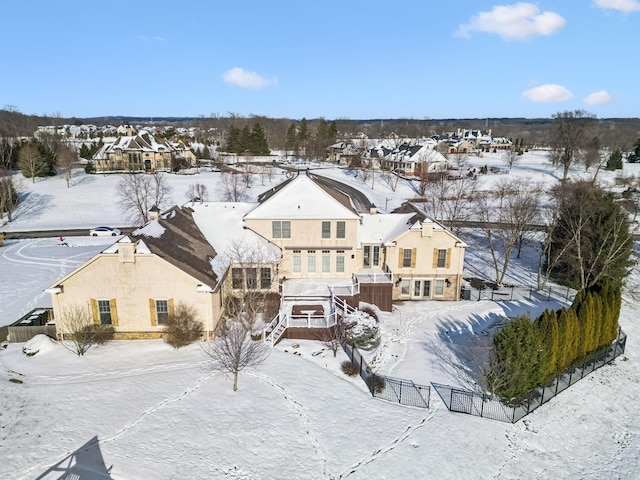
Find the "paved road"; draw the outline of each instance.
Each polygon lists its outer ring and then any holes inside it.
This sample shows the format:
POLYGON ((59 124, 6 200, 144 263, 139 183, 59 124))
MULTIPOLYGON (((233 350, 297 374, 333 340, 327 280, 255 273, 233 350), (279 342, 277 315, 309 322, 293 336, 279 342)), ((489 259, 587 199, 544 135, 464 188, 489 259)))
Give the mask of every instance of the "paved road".
MULTIPOLYGON (((84 228, 82 229, 58 229, 35 231, 4 231, 5 239, 25 239, 38 238, 57 237, 61 236, 65 237, 80 236, 89 236, 89 228, 84 228)), ((129 234, 137 228, 134 227, 119 227, 123 234, 129 234)))

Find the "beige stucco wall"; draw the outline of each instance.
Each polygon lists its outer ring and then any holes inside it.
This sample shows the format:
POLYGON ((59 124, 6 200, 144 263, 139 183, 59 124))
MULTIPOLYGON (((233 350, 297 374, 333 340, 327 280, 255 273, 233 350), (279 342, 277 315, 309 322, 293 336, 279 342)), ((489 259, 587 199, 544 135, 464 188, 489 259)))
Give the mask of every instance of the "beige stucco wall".
POLYGON ((197 287, 201 282, 153 254, 136 254, 132 263, 122 263, 118 254, 101 254, 61 282, 63 292, 52 296, 55 321, 59 331, 64 331, 64 311, 74 305, 89 306, 91 299, 100 300, 108 300, 115 299, 118 323, 115 332, 162 332, 163 327, 152 326, 151 313, 148 299, 173 300, 175 306, 182 301, 195 308, 199 320, 203 322, 204 329, 212 332, 220 315, 220 293, 205 293, 197 292, 197 287))
POLYGON ((252 219, 245 219, 247 227, 281 247, 283 255, 279 270, 279 278, 350 278, 352 274, 358 267, 355 248, 357 241, 358 219, 339 220, 333 219, 284 219, 291 222, 291 238, 285 239, 277 239, 272 237, 272 220, 252 219), (345 221, 345 239, 336 238, 336 221, 345 221), (322 238, 322 221, 331 221, 331 238, 322 238), (302 272, 293 272, 293 255, 301 255, 302 272), (344 272, 336 272, 336 259, 338 255, 344 256, 345 262, 344 272), (322 272, 322 255, 329 255, 331 259, 329 272, 322 272), (308 262, 307 257, 313 254, 316 258, 316 268, 314 273, 307 270, 308 262), (330 253, 323 254, 323 250, 327 250, 330 253), (315 253, 309 253, 308 250, 315 250, 315 253), (294 250, 301 250, 295 254, 294 250), (337 252, 344 249, 344 253, 337 252))
POLYGON ((394 287, 393 300, 414 299, 413 284, 414 280, 432 280, 432 298, 446 300, 459 300, 465 249, 461 247, 455 247, 459 240, 444 230, 434 229, 432 231, 424 233, 420 230, 411 230, 398 237, 395 246, 385 248, 385 257, 387 264, 393 273, 394 287), (449 249, 449 268, 433 268, 434 249, 449 249), (415 249, 416 253, 415 268, 399 266, 400 249, 415 249), (434 283, 436 279, 448 280, 449 284, 445 284, 443 297, 433 295, 434 283), (401 286, 395 284, 401 279, 409 279, 411 283, 409 295, 402 295, 401 286))

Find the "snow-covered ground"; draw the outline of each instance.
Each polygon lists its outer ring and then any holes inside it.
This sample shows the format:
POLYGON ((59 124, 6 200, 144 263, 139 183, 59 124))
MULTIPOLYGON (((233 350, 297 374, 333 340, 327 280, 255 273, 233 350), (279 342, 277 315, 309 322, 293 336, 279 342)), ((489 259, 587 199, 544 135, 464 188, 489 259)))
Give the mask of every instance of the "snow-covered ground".
MULTIPOLYGON (((10 344, 0 352, 0 475, 9 479, 100 478, 127 479, 196 478, 262 480, 273 479, 548 478, 633 479, 640 470, 640 371, 637 352, 640 327, 634 322, 640 303, 640 274, 636 268, 626 282, 620 323, 628 334, 627 352, 614 363, 597 371, 514 425, 449 412, 433 390, 429 409, 405 407, 372 398, 359 378, 348 378, 338 369, 345 356, 340 352, 336 358, 318 342, 284 341, 273 349, 267 361, 255 371, 240 373, 238 392, 233 392, 230 379, 210 371, 198 343, 176 351, 160 341, 114 341, 79 358, 56 342, 40 337, 27 346, 39 352, 31 357, 22 353, 23 344, 10 344)), ((381 314, 382 344, 367 356, 379 372, 425 384, 431 381, 466 387, 473 382, 477 353, 486 348, 492 323, 503 317, 560 305, 525 300, 510 302, 406 302, 397 304, 393 314, 381 314)), ((6 241, 0 252, 0 325, 6 325, 33 308, 51 304, 43 289, 112 242, 111 238, 69 237, 64 246, 55 238, 6 241)), ((85 176, 79 172, 69 190, 61 177, 22 183, 22 191, 28 194, 9 230, 125 225, 115 204, 117 176, 85 176)), ((372 189, 340 169, 324 170, 325 175, 347 180, 365 191, 380 208, 387 202, 390 209, 414 194, 403 184, 394 192, 377 181, 372 189)), ((218 173, 204 172, 193 176, 170 175, 175 203, 185 203, 187 186, 196 182, 206 184, 213 202, 218 173)), ((557 175, 543 158, 532 152, 511 173, 548 181, 557 175)), ((522 261, 514 260, 512 279, 518 283, 531 282, 531 256, 523 255, 522 261)), ((252 198, 273 184, 257 180, 251 190, 252 198)), ((477 271, 483 271, 483 255, 468 251, 477 271)), ((500 159, 487 155, 473 162, 499 165, 500 159)), ((498 176, 481 177, 484 183, 498 176)), ((612 175, 604 171, 603 183, 612 175)))

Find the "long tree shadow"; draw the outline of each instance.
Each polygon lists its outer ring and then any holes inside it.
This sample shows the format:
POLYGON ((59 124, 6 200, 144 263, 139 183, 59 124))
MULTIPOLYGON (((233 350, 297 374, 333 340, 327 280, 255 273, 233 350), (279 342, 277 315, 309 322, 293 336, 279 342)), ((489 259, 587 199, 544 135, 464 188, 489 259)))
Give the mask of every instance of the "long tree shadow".
POLYGON ((14 213, 14 220, 35 220, 47 214, 47 209, 53 200, 54 196, 49 194, 40 194, 31 192, 20 196, 20 202, 14 213), (25 201, 29 198, 29 202, 25 201))
POLYGON ((80 480, 112 479, 110 474, 112 467, 107 468, 101 453, 98 437, 96 436, 56 464, 52 466, 35 479, 38 480, 65 480, 69 479, 80 480))

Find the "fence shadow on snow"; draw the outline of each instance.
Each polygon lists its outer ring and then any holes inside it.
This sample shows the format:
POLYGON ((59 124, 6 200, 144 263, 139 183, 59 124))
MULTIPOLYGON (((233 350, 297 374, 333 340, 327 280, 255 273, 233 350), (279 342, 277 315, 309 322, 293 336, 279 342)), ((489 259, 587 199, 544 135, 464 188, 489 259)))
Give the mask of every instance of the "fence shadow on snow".
POLYGON ((520 402, 514 405, 510 405, 500 400, 477 392, 440 384, 432 383, 432 385, 446 406, 449 411, 463 413, 488 418, 505 422, 515 423, 563 391, 595 370, 611 362, 625 351, 626 341, 626 334, 620 329, 616 340, 611 344, 600 349, 577 365, 568 369, 550 382, 532 391, 520 402))
POLYGON ((359 375, 363 379, 369 390, 374 397, 383 399, 394 403, 398 403, 403 405, 424 408, 428 408, 430 400, 430 386, 417 384, 410 380, 402 379, 373 373, 360 353, 356 348, 343 343, 343 349, 351 361, 358 366, 359 375))

